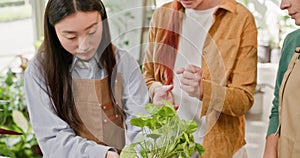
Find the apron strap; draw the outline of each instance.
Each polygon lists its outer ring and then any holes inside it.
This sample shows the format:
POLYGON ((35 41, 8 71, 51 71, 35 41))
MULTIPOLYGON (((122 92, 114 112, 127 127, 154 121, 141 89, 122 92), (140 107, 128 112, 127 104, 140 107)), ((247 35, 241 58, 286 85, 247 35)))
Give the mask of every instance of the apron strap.
POLYGON ((281 121, 281 111, 283 98, 282 98, 284 94, 283 94, 285 87, 287 81, 293 69, 294 69, 295 63, 298 59, 300 54, 300 47, 297 47, 295 50, 295 52, 291 59, 289 64, 288 67, 287 71, 286 71, 282 80, 281 87, 280 85, 279 98, 278 105, 279 119, 279 123, 276 133, 279 133, 280 135, 281 121))

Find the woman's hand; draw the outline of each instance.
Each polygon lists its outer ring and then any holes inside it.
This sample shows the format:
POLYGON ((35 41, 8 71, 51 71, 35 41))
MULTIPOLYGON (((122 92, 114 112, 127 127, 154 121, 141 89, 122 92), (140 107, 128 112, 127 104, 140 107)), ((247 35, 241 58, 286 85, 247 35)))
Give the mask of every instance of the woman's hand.
POLYGON ((200 67, 193 65, 187 65, 187 66, 176 71, 177 74, 182 74, 182 78, 180 80, 180 85, 181 89, 188 93, 189 96, 195 97, 201 100, 203 96, 203 92, 202 77, 202 70, 200 67))
POLYGON ((265 150, 264 153, 263 158, 278 158, 278 146, 279 134, 272 134, 268 136, 266 140, 265 150))
POLYGON ((107 158, 119 158, 120 157, 118 153, 113 151, 108 151, 106 157, 107 158))
POLYGON ((173 85, 166 85, 159 87, 155 88, 154 93, 153 100, 153 104, 159 105, 163 105, 162 100, 166 100, 167 101, 171 104, 175 106, 173 107, 177 110, 178 109, 178 105, 174 105, 173 94, 172 96, 171 90, 173 89, 173 85))

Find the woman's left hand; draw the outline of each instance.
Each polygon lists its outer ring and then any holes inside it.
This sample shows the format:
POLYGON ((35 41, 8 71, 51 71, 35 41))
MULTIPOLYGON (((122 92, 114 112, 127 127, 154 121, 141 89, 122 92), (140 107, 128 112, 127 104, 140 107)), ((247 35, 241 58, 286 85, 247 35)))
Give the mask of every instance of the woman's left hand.
POLYGON ((116 152, 112 151, 108 151, 106 157, 107 158, 119 158, 119 154, 116 152))
POLYGON ((182 74, 182 78, 180 80, 180 85, 181 89, 187 92, 189 96, 195 97, 201 100, 203 96, 202 76, 202 70, 200 67, 193 65, 190 64, 185 67, 180 69, 175 72, 178 74, 182 74))

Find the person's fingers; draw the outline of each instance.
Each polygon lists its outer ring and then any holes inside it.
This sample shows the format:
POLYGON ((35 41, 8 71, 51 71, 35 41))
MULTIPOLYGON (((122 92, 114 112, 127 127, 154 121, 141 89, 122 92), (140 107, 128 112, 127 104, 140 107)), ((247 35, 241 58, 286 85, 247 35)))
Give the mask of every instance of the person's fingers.
POLYGON ((180 87, 180 88, 189 94, 189 93, 193 93, 195 91, 193 87, 191 86, 181 84, 180 87))
POLYGON ((191 64, 189 65, 188 65, 183 68, 181 68, 177 70, 176 71, 177 74, 182 74, 182 77, 187 79, 200 81, 202 78, 202 69, 199 67, 191 64))
POLYGON ((163 87, 162 85, 162 90, 166 92, 170 92, 173 88, 175 86, 171 85, 164 85, 163 87))
POLYGON ((173 94, 170 92, 169 92, 166 97, 165 100, 167 100, 170 104, 174 104, 173 98, 173 94))
POLYGON ((176 71, 177 74, 182 74, 185 70, 183 67, 177 70, 176 71))
POLYGON ((180 107, 179 106, 174 104, 173 96, 171 92, 170 91, 175 87, 172 85, 165 85, 157 89, 156 93, 155 94, 154 104, 158 105, 163 106, 164 104, 162 100, 166 100, 167 101, 171 104, 172 104, 175 110, 176 110, 180 107))
POLYGON ((176 71, 177 74, 181 74, 185 71, 188 71, 193 73, 198 72, 203 70, 199 67, 195 65, 190 64, 184 67, 180 68, 177 70, 176 71))
POLYGON ((155 104, 158 105, 163 106, 163 102, 161 101, 159 101, 155 104))
POLYGON ((202 69, 200 67, 193 65, 190 65, 186 66, 185 70, 186 70, 183 74, 186 72, 188 72, 192 74, 192 77, 191 75, 187 73, 188 75, 190 75, 185 77, 189 77, 189 78, 198 80, 198 81, 202 79, 202 69))
POLYGON ((186 71, 190 71, 188 72, 195 73, 203 70, 199 67, 195 65, 190 64, 188 65, 184 68, 185 70, 186 71))
POLYGON ((107 158, 119 158, 119 154, 117 152, 109 151, 108 150, 106 157, 107 158))
POLYGON ((198 80, 194 79, 188 79, 183 77, 183 78, 180 79, 180 84, 183 85, 190 86, 194 87, 199 85, 199 84, 198 80))
POLYGON ((173 103, 173 97, 171 91, 173 89, 173 85, 165 85, 155 89, 155 91, 153 99, 153 103, 159 105, 163 105, 162 99, 163 100, 165 100, 171 103, 172 105, 173 103))
POLYGON ((173 106, 175 110, 178 110, 179 106, 176 104, 173 105, 173 106))
POLYGON ((166 85, 162 86, 158 88, 155 89, 155 95, 158 96, 163 96, 168 95, 169 91, 171 91, 173 89, 173 85, 166 85))
POLYGON ((173 85, 163 85, 163 86, 156 88, 155 91, 160 92, 166 93, 167 92, 171 91, 173 89, 173 85))
POLYGON ((169 102, 169 103, 173 105, 174 104, 172 96, 173 95, 169 93, 169 95, 161 98, 160 99, 156 99, 158 100, 154 103, 161 106, 163 106, 164 105, 163 100, 165 100, 169 102))
POLYGON ((197 80, 197 78, 195 74, 195 73, 190 72, 188 71, 184 71, 182 74, 182 78, 184 78, 190 80, 197 80))
POLYGON ((203 79, 202 76, 202 71, 197 73, 196 74, 197 81, 201 81, 203 79))

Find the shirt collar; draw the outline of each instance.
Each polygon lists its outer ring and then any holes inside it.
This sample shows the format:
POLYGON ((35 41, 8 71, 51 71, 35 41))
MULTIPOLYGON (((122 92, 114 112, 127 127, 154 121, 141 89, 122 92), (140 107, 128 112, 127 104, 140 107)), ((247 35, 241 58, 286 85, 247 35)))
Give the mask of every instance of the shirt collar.
MULTIPOLYGON (((101 70, 102 66, 99 59, 100 59, 102 53, 100 53, 99 49, 98 49, 94 56, 88 61, 87 62, 91 65, 95 65, 92 63, 96 63, 101 70)), ((75 56, 73 56, 73 59, 70 70, 71 73, 78 64, 78 62, 83 61, 75 56)))
MULTIPOLYGON (((234 0, 222 0, 219 5, 217 5, 215 12, 215 14, 218 10, 223 9, 230 12, 235 13, 236 11, 237 2, 234 0)), ((180 10, 181 12, 185 12, 183 11, 186 9, 182 8, 180 10)))
POLYGON ((217 5, 217 10, 222 9, 226 10, 230 12, 235 13, 236 11, 237 2, 234 0, 222 0, 218 6, 217 5))

